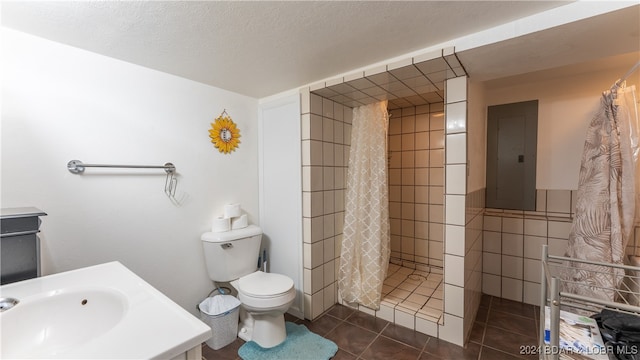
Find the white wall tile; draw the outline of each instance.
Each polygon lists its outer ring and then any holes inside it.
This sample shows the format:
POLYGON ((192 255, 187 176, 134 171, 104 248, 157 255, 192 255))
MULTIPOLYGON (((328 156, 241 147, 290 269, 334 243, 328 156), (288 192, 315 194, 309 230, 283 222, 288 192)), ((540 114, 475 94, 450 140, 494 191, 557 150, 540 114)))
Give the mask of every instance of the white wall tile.
POLYGON ((483 274, 482 291, 486 294, 494 296, 501 297, 501 277, 496 275, 487 274, 483 274))
POLYGON ((315 268, 323 264, 324 257, 323 253, 324 249, 324 245, 323 241, 317 241, 319 242, 312 243, 310 249, 311 253, 311 262, 310 264, 311 268, 315 268))
POLYGON ((323 289, 323 307, 325 311, 327 310, 336 303, 336 283, 334 282, 328 286, 323 289))
POLYGON ((309 269, 305 268, 304 270, 303 268, 303 292, 306 294, 311 294, 312 292, 311 284, 312 282, 312 278, 311 273, 312 275, 311 269, 309 269))
POLYGON ((501 275, 501 271, 502 259, 500 254, 488 253, 483 253, 483 273, 497 275, 501 275))
POLYGON ((410 313, 404 311, 410 311, 408 310, 404 310, 404 308, 399 307, 395 307, 395 324, 414 330, 415 328, 415 313, 410 313))
POLYGON ((523 257, 523 235, 519 234, 503 233, 502 236, 502 253, 509 255, 523 257))
POLYGON ((335 225, 334 214, 330 214, 328 215, 324 215, 323 218, 323 232, 324 238, 332 236, 335 236, 335 225))
POLYGON ((465 214, 466 210, 465 205, 465 195, 446 195, 446 205, 445 209, 446 223, 449 224, 465 226, 465 214))
POLYGON ((466 194, 466 164, 461 164, 457 165, 446 165, 446 188, 447 194, 466 194))
POLYGON ((444 303, 445 301, 444 311, 449 314, 455 315, 463 318, 464 312, 464 288, 447 284, 445 284, 444 289, 444 303))
POLYGON ((301 114, 309 113, 310 111, 310 91, 309 87, 305 87, 305 88, 300 89, 300 100, 301 114))
MULTIPOLYGON (((314 294, 321 290, 323 287, 324 282, 323 277, 323 268, 324 267, 320 266, 311 270, 311 286, 312 294, 314 294)), ((321 303, 323 301, 322 297, 321 299, 321 303)))
POLYGON ((335 213, 335 207, 334 203, 335 199, 335 195, 334 191, 324 191, 323 193, 322 191, 323 197, 323 214, 335 213))
POLYGON ((446 130, 447 134, 466 132, 467 114, 467 105, 466 101, 446 105, 446 130))
POLYGON ((524 234, 529 235, 545 237, 547 236, 547 221, 538 219, 524 219, 524 234))
POLYGON ((310 139, 315 140, 322 140, 323 132, 323 120, 322 116, 314 114, 310 114, 310 139))
POLYGON ((549 237, 548 242, 549 248, 548 246, 549 255, 558 256, 564 256, 567 249, 568 244, 568 240, 562 239, 550 238, 549 237))
POLYGON ((483 252, 501 253, 502 240, 501 239, 501 233, 492 231, 483 231, 483 252))
POLYGON ((319 166, 310 166, 309 168, 310 180, 310 191, 316 191, 323 190, 323 168, 319 166))
POLYGON ((445 251, 450 254, 460 256, 465 256, 465 230, 464 226, 446 225, 446 242, 445 251))
POLYGON ((445 283, 447 283, 458 286, 464 287, 464 257, 457 256, 453 255, 445 254, 444 259, 445 263, 444 276, 445 283))
POLYGON ((467 100, 467 78, 463 76, 446 80, 446 96, 445 98, 447 103, 452 103, 467 100))
POLYGON ((322 116, 325 117, 333 119, 334 115, 334 107, 333 109, 334 102, 328 99, 323 98, 323 109, 322 116))
MULTIPOLYGON (((321 166, 323 165, 322 161, 323 151, 323 143, 319 141, 311 140, 309 142, 309 163, 307 164, 303 163, 303 165, 321 166)), ((304 148, 304 140, 303 142, 303 150, 304 148)), ((304 149, 303 151, 303 157, 304 155, 304 149)))
POLYGON ((335 172, 335 168, 326 166, 322 168, 323 178, 323 185, 322 189, 325 190, 330 190, 334 189, 335 172))
POLYGON ((309 208, 310 213, 309 217, 314 217, 323 215, 323 193, 325 192, 319 191, 315 192, 313 192, 309 193, 310 205, 309 204, 310 210, 309 208))
POLYGON ((457 134, 447 135, 446 146, 446 164, 452 164, 461 163, 466 164, 467 159, 466 148, 466 134, 457 134))
POLYGON ((324 239, 324 216, 318 216, 320 217, 315 217, 311 219, 311 243, 316 243, 314 242, 320 241, 324 239))
POLYGON ((323 98, 315 94, 311 94, 311 98, 310 109, 311 113, 319 115, 322 115, 323 107, 323 98))
POLYGON ((497 216, 489 216, 485 215, 484 218, 484 222, 483 229, 485 230, 501 232, 502 230, 502 218, 497 216))
POLYGON ((303 246, 303 267, 306 269, 311 269, 312 267, 311 243, 304 243, 303 246))
MULTIPOLYGON (((444 169, 442 168, 431 167, 429 170, 429 181, 431 186, 444 186, 444 169)), ((442 166, 444 165, 439 165, 442 166)))
POLYGON ((439 337, 444 340, 460 346, 464 345, 463 323, 463 319, 459 317, 444 313, 444 324, 439 327, 439 337))
POLYGON ((393 323, 394 321, 395 312, 394 311, 394 307, 389 304, 385 303, 381 303, 380 305, 380 309, 376 311, 376 315, 375 316, 382 319, 393 323))
POLYGON ((549 238, 553 238, 568 239, 572 224, 571 222, 549 221, 548 224, 548 234, 549 238))
POLYGON ((335 237, 330 237, 323 241, 323 262, 326 263, 332 260, 334 260, 335 256, 335 237))
POLYGON ((445 135, 444 130, 435 130, 432 128, 430 132, 429 147, 431 149, 443 149, 445 145, 445 135))
POLYGON ((502 220, 502 231, 506 233, 519 234, 523 234, 524 224, 524 219, 522 218, 518 218, 504 217, 502 220))
POLYGON ((323 313, 325 309, 324 308, 324 295, 322 290, 320 290, 312 295, 311 298, 312 315, 312 319, 317 317, 323 313))
POLYGON ((540 283, 541 279, 542 266, 540 260, 528 259, 524 258, 524 274, 523 279, 526 281, 536 283, 540 283))
POLYGON ((420 317, 416 317, 415 322, 415 330, 421 333, 434 337, 438 338, 438 325, 437 323, 420 317))
POLYGON ((523 277, 523 258, 521 257, 510 256, 506 255, 502 255, 502 272, 503 280, 505 276, 506 277, 513 278, 521 280, 523 277))
POLYGON ((547 245, 547 238, 545 237, 533 236, 529 236, 525 235, 524 240, 524 257, 534 259, 541 259, 542 245, 547 245))
POLYGON ((523 281, 521 280, 514 279, 503 277, 502 280, 502 298, 504 298, 515 301, 522 302, 523 288, 523 281))
POLYGON ((536 283, 526 282, 525 280, 524 284, 523 293, 523 302, 529 304, 540 306, 540 290, 541 292, 540 284, 536 283))
POLYGON ((336 281, 335 272, 335 267, 334 260, 331 260, 323 265, 323 278, 324 282, 323 286, 327 286, 336 281))
MULTIPOLYGON (((430 130, 429 127, 429 114, 427 113, 423 113, 421 114, 417 114, 415 120, 415 131, 418 132, 424 132, 428 137, 428 133, 425 133, 430 130)), ((428 147, 428 142, 427 145, 428 147)))

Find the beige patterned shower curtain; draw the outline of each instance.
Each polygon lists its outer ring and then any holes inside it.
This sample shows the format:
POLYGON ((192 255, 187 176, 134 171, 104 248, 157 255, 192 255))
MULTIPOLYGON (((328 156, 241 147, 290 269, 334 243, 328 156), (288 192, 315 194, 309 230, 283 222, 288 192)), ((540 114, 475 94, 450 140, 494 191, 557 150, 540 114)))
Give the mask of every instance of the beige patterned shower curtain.
MULTIPOLYGON (((632 233, 635 220, 637 196, 636 185, 636 162, 638 154, 637 124, 638 120, 634 87, 616 87, 602 94, 600 110, 593 119, 588 129, 582 157, 575 212, 566 255, 575 258, 610 263, 623 264, 625 249, 632 233)), ((623 270, 586 264, 572 263, 573 270, 566 274, 568 291, 578 294, 610 301, 616 301, 613 289, 618 288, 624 274, 623 270)))
POLYGON ((387 101, 354 108, 350 154, 348 167, 344 225, 338 281, 339 292, 343 301, 360 304, 373 309, 379 309, 382 286, 387 271, 390 254, 387 172, 387 134, 388 124, 387 101))

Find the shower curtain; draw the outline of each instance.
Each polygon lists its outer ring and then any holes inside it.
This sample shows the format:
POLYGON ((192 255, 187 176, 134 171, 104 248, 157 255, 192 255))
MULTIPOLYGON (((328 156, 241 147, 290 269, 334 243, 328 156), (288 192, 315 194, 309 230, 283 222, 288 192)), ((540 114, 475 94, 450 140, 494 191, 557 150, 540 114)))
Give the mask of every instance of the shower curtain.
POLYGON ((388 124, 387 101, 358 107, 353 110, 353 118, 350 154, 348 166, 345 215, 338 284, 342 300, 351 303, 357 303, 373 309, 379 309, 382 285, 386 275, 390 254, 390 243, 387 174, 387 134, 388 124))
MULTIPOLYGON (((580 172, 575 215, 569 237, 569 242, 566 255, 575 258, 609 263, 622 264, 626 246, 631 236, 635 220, 637 196, 636 185, 636 162, 638 153, 637 123, 638 119, 634 86, 629 88, 614 86, 611 90, 603 93, 599 110, 589 126, 583 152, 580 172)), ((571 268, 565 275, 569 292, 615 302, 615 293, 612 289, 618 288, 624 274, 623 270, 586 264, 570 263, 571 268)))

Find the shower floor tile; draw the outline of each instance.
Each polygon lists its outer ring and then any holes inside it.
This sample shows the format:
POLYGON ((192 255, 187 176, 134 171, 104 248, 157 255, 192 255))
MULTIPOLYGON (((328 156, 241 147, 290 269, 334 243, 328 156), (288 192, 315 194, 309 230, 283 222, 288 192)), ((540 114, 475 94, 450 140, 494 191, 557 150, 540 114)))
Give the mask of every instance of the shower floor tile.
POLYGON ((441 323, 443 319, 442 315, 443 311, 442 290, 443 289, 442 274, 432 273, 400 266, 395 264, 389 264, 388 274, 383 286, 389 292, 382 294, 382 301, 405 310, 409 309, 415 312, 427 315, 430 320, 441 323))

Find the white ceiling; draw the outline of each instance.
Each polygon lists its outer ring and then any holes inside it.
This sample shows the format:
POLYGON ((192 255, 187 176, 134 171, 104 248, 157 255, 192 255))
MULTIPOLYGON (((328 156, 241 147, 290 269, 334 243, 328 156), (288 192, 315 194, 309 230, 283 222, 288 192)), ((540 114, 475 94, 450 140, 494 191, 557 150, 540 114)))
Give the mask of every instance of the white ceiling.
MULTIPOLYGON (((422 49, 570 3, 570 1, 322 1, 116 1, 2 1, 2 25, 34 35, 253 97, 259 98, 308 84, 391 58, 422 49)), ((485 80, 577 62, 581 57, 596 58, 639 50, 638 31, 640 16, 640 6, 626 9, 618 14, 583 20, 553 29, 462 52, 460 58, 470 76, 485 80), (604 29, 607 34, 622 28, 625 34, 622 41, 609 41, 601 35, 604 29)))

